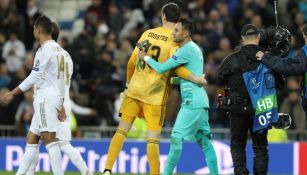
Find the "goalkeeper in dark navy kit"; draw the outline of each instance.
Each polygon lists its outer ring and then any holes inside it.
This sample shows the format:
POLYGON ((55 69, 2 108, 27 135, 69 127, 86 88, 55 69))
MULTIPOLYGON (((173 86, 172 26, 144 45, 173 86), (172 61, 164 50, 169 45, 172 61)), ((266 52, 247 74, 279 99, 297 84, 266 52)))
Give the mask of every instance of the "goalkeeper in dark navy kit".
POLYGON ((281 80, 275 80, 278 76, 268 68, 256 59, 256 53, 262 49, 259 45, 260 39, 260 30, 251 24, 247 24, 242 28, 241 33, 243 44, 238 51, 235 52, 226 57, 218 69, 217 83, 222 86, 226 87, 228 96, 225 104, 223 102, 223 109, 228 109, 228 113, 230 117, 231 145, 231 153, 234 165, 234 174, 239 175, 244 175, 249 174, 249 170, 246 167, 246 154, 245 149, 249 131, 253 142, 254 158, 254 162, 253 171, 255 175, 262 175, 267 174, 269 158, 267 146, 268 145, 267 136, 267 130, 271 128, 273 124, 278 124, 277 100, 275 87, 275 83, 281 80))

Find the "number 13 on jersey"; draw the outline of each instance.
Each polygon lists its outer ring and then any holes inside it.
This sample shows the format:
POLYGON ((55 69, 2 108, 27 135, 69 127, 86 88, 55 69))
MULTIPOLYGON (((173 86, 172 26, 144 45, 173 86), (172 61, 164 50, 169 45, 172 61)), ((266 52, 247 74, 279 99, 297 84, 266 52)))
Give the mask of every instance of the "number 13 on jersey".
MULTIPOLYGON (((161 49, 160 47, 156 45, 152 45, 148 40, 146 40, 142 42, 137 44, 138 48, 141 50, 145 51, 147 54, 150 48, 151 52, 151 55, 148 56, 150 56, 155 60, 158 62, 159 60, 161 49)), ((137 68, 140 72, 140 70, 144 70, 146 65, 145 62, 139 59, 137 61, 137 68)))

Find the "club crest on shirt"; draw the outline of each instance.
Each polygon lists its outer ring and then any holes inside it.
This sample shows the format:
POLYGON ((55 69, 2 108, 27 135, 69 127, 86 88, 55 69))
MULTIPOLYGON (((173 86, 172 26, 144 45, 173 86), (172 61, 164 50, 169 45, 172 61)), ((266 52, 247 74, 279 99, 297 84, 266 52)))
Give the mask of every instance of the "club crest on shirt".
POLYGON ((260 82, 257 82, 256 78, 253 78, 251 79, 252 89, 256 89, 260 86, 260 82))
POLYGON ((38 67, 40 65, 40 61, 38 60, 36 60, 34 67, 38 67))

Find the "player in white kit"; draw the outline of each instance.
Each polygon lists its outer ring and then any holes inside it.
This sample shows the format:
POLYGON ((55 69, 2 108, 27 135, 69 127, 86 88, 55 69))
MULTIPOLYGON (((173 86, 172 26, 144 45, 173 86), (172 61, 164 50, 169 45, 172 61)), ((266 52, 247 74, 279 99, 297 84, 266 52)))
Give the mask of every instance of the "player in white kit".
POLYGON ((33 34, 41 46, 36 52, 34 60, 34 65, 30 74, 18 87, 4 95, 1 99, 1 103, 4 105, 8 105, 16 95, 26 91, 33 87, 34 87, 34 101, 33 103, 35 112, 31 124, 30 130, 27 136, 27 144, 23 159, 17 171, 16 175, 24 175, 34 158, 38 145, 38 141, 41 136, 44 141, 46 148, 48 152, 53 173, 57 175, 63 175, 64 173, 61 166, 61 154, 59 144, 56 138, 56 132, 58 131, 60 120, 65 121, 65 116, 63 106, 65 91, 65 79, 61 75, 63 68, 62 60, 63 56, 62 48, 51 38, 52 30, 52 22, 47 16, 41 16, 35 21, 33 34))
MULTIPOLYGON (((60 149, 63 153, 67 155, 74 165, 78 168, 82 175, 92 175, 85 163, 79 151, 70 144, 71 136, 70 119, 71 111, 71 107, 69 94, 69 90, 71 82, 71 77, 73 73, 73 63, 71 58, 69 54, 62 48, 62 56, 59 61, 60 69, 60 76, 64 78, 65 85, 65 89, 64 108, 66 117, 65 121, 61 122, 60 123, 56 137, 59 141, 58 141, 60 149)), ((26 175, 34 175, 37 164, 39 160, 39 145, 36 152, 35 156, 27 171, 26 175)), ((56 41, 58 37, 59 33, 59 27, 54 21, 53 24, 52 39, 56 41)))

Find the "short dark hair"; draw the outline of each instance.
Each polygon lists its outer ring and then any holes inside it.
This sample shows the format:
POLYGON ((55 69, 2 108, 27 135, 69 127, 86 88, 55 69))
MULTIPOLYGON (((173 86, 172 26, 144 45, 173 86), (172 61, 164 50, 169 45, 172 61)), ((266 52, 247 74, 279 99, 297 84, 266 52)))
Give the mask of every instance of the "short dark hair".
POLYGON ((167 21, 175 23, 178 22, 179 19, 181 15, 181 8, 175 3, 169 3, 165 4, 162 8, 162 13, 165 14, 166 18, 166 22, 167 21))
POLYGON ((45 33, 49 35, 53 34, 52 33, 52 22, 47 16, 43 15, 39 17, 38 17, 35 22, 34 26, 37 27, 38 27, 42 28, 45 33))
POLYGON ((302 34, 305 36, 307 36, 307 24, 304 24, 302 28, 302 34))
POLYGON ((194 32, 194 25, 192 21, 186 18, 182 18, 177 22, 182 24, 182 28, 186 30, 190 33, 190 37, 194 32))
POLYGON ((53 40, 57 41, 60 31, 58 24, 56 22, 52 22, 52 32, 51 36, 53 40))

